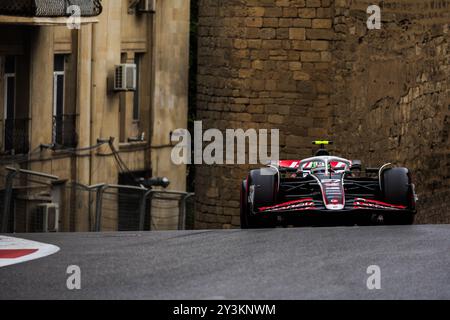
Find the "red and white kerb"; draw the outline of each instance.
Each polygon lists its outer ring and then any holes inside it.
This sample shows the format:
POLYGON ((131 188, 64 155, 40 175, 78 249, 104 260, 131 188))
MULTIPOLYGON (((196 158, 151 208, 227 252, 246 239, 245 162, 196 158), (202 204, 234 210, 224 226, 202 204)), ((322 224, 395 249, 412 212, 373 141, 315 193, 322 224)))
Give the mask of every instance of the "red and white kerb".
POLYGON ((36 242, 28 240, 4 236, 0 236, 0 268, 3 267, 21 263, 46 257, 53 254, 57 253, 60 249, 53 245, 36 242))

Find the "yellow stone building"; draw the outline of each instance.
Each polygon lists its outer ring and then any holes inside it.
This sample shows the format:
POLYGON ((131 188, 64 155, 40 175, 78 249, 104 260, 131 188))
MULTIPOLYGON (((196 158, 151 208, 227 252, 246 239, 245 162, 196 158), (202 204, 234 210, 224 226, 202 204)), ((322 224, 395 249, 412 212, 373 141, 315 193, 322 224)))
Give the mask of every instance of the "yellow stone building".
MULTIPOLYGON (((189 59, 189 0, 130 1, 126 0, 108 0, 102 2, 102 13, 96 16, 81 16, 81 28, 69 29, 67 17, 44 17, 28 13, 12 15, 0 8, 0 109, 0 175, 6 176, 10 167, 56 176, 61 184, 75 183, 87 186, 99 184, 134 184, 138 178, 167 177, 171 182, 169 190, 185 191, 186 187, 186 167, 173 165, 171 161, 171 132, 179 128, 187 128, 188 69, 189 59), (134 64, 136 69, 136 91, 114 91, 116 67, 121 64, 134 64)), ((90 197, 67 187, 60 197, 60 231, 87 231, 92 229, 92 212, 87 206, 90 197)), ((14 181, 14 199, 23 204, 11 206, 17 220, 10 231, 29 231, 34 208, 43 201, 25 187, 31 184, 31 176, 14 181), (17 191, 28 190, 17 197, 17 191)), ((120 204, 105 213, 102 231, 117 230, 120 224, 120 204)), ((167 218, 157 226, 165 229, 178 227, 177 217, 167 218)))

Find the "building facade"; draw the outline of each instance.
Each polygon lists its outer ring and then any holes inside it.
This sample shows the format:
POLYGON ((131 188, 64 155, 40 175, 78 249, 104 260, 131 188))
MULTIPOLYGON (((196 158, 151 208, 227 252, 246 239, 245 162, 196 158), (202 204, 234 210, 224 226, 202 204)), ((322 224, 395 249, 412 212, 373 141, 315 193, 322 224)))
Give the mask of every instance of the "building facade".
MULTIPOLYGON (((287 159, 301 159, 312 155, 311 141, 326 138, 336 141, 334 153, 353 159, 360 159, 368 166, 380 166, 389 161, 412 169, 420 198, 418 222, 427 223, 450 223, 449 201, 450 145, 449 141, 450 69, 450 0, 396 0, 390 1, 350 0, 222 1, 199 0, 198 79, 197 115, 204 125, 204 129, 280 129, 281 157, 287 159), (381 30, 369 30, 367 9, 374 4, 381 5, 381 30)), ((217 166, 198 167, 196 178, 197 211, 196 228, 230 228, 239 226, 239 187, 250 166, 217 166)))
MULTIPOLYGON (((62 184, 90 186, 99 184, 122 185, 139 185, 138 180, 153 177, 168 177, 171 183, 169 189, 182 191, 186 189, 186 167, 171 165, 171 132, 187 126, 188 69, 189 61, 189 2, 182 0, 156 0, 153 10, 140 10, 141 1, 110 0, 102 2, 102 12, 99 16, 81 18, 81 28, 68 29, 66 17, 48 17, 11 16, 0 13, 0 104, 0 140, 2 173, 6 174, 6 166, 56 176, 62 184), (115 70, 118 64, 132 64, 136 66, 136 91, 114 91, 115 70)), ((91 193, 83 194, 66 187, 60 200, 60 231, 88 231, 92 229, 92 213, 89 207, 91 193)), ((43 200, 32 191, 31 178, 24 177, 14 183, 14 198, 21 204, 10 204, 16 220, 13 232, 30 231, 29 217, 43 200)), ((120 229, 121 204, 113 204, 103 217, 102 231, 120 229)), ((164 229, 178 227, 176 216, 170 219, 163 216, 159 226, 164 229)))

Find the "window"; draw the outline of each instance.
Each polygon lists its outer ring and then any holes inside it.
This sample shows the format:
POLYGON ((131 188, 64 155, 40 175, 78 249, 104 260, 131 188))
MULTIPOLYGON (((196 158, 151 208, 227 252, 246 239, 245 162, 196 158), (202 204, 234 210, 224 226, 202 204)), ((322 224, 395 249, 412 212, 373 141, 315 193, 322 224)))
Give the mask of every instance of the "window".
POLYGON ((54 62, 54 72, 53 95, 53 131, 52 135, 54 144, 63 145, 63 125, 64 103, 64 90, 65 70, 64 66, 65 62, 65 55, 55 55, 54 62))
POLYGON ((119 115, 120 135, 119 135, 121 143, 127 143, 144 142, 146 134, 143 134, 142 127, 148 124, 144 121, 148 120, 144 116, 146 112, 147 97, 142 89, 144 87, 142 81, 148 81, 144 71, 146 67, 146 53, 122 52, 121 59, 121 63, 126 64, 136 64, 136 88, 134 91, 120 92, 120 108, 119 115))
POLYGON ((16 60, 14 56, 8 56, 5 58, 4 93, 4 119, 5 123, 4 128, 4 147, 5 151, 12 151, 14 148, 15 115, 16 93, 16 60))
POLYGON ((29 120, 27 118, 24 112, 19 112, 17 106, 18 102, 17 95, 18 88, 17 81, 17 62, 19 57, 15 56, 7 56, 3 58, 4 63, 3 84, 3 118, 4 124, 3 131, 3 151, 13 154, 25 154, 29 152, 28 129, 29 120))
MULTIPOLYGON (((53 112, 53 130, 52 134, 53 140, 53 144, 58 148, 65 148, 67 147, 72 148, 77 146, 78 142, 78 137, 76 131, 76 114, 68 113, 66 109, 72 109, 66 105, 66 63, 70 62, 70 55, 58 55, 55 55, 54 62, 54 69, 53 112)), ((70 79, 70 71, 68 76, 70 79)))
POLYGON ((136 54, 135 56, 136 72, 136 91, 134 92, 133 111, 133 121, 139 121, 140 119, 140 81, 140 76, 141 62, 143 54, 136 54))

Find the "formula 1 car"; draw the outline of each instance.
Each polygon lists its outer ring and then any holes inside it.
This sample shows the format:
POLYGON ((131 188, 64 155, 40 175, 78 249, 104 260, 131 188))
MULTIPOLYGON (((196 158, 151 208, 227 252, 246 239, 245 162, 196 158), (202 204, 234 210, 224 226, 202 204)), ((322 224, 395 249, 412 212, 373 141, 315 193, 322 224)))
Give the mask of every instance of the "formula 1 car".
POLYGON ((285 225, 407 225, 414 223, 416 212, 416 203, 418 199, 412 181, 410 172, 407 168, 394 167, 390 164, 386 164, 379 168, 367 168, 363 170, 361 161, 353 161, 330 155, 325 146, 334 144, 330 141, 317 141, 313 144, 321 147, 315 157, 307 159, 271 162, 266 168, 251 171, 246 179, 242 182, 241 191, 241 225, 242 229, 274 227, 280 224, 285 225))

